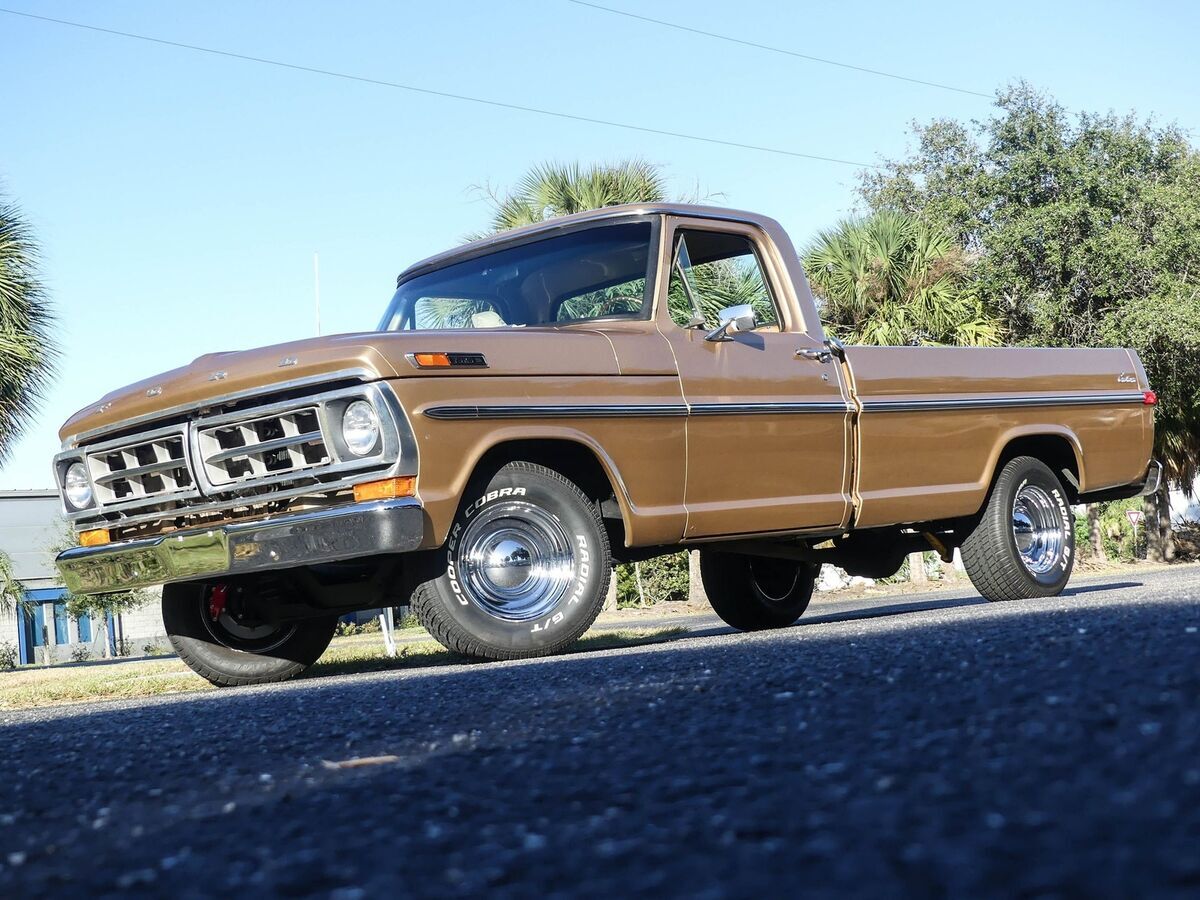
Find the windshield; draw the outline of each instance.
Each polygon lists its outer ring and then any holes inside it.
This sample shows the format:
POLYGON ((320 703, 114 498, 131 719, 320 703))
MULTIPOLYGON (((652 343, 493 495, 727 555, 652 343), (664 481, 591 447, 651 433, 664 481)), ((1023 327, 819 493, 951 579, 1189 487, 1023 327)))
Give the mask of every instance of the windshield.
POLYGON ((571 323, 602 318, 640 318, 649 312, 646 286, 653 226, 645 222, 597 226, 505 249, 411 278, 399 285, 380 330, 490 328, 571 323))

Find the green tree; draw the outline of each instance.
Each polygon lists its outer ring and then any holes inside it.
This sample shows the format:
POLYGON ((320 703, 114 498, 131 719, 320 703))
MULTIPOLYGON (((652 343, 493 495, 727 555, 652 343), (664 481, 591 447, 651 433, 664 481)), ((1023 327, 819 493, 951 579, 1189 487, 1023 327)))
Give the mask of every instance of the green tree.
POLYGON ((1053 99, 1021 82, 997 94, 995 115, 971 126, 946 119, 915 127, 916 147, 911 155, 863 176, 860 192, 870 208, 916 215, 952 233, 961 247, 979 256, 970 276, 974 291, 994 304, 1013 342, 1049 346, 1125 345, 1137 350, 1159 395, 1155 453, 1166 465, 1167 482, 1152 502, 1151 555, 1169 554, 1168 484, 1190 492, 1200 461, 1200 395, 1196 387, 1200 348, 1200 156, 1179 127, 1113 114, 1070 114, 1053 99))
POLYGON ((905 213, 883 210, 869 217, 845 220, 832 230, 821 232, 802 254, 804 266, 818 300, 826 328, 848 343, 879 345, 948 344, 996 347, 1002 341, 1002 331, 996 318, 988 313, 970 285, 971 260, 952 234, 905 213))
POLYGON ((4 460, 16 439, 28 423, 52 376, 56 354, 51 337, 53 318, 44 287, 38 273, 38 252, 29 227, 17 206, 0 197, 0 463, 4 460))

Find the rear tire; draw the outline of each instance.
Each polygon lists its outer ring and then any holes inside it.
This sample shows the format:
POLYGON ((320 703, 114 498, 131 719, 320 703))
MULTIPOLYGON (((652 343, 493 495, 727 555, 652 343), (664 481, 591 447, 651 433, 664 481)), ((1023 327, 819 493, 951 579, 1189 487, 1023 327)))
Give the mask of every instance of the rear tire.
POLYGON ((166 585, 163 589, 162 608, 164 626, 172 646, 187 666, 199 675, 218 687, 241 686, 285 681, 302 673, 322 655, 332 638, 338 618, 335 614, 285 623, 242 626, 232 619, 229 610, 224 610, 214 619, 210 602, 211 584, 195 582, 166 585))
POLYGON ((805 562, 704 550, 700 556, 701 579, 707 596, 715 612, 726 624, 743 631, 750 631, 789 626, 799 619, 809 604, 815 586, 817 567, 805 562))
POLYGON ((1002 601, 1059 595, 1067 584, 1074 565, 1074 518, 1067 493, 1054 472, 1036 458, 1024 456, 1009 461, 998 475, 979 523, 961 545, 963 564, 974 586, 987 600, 1002 601))
POLYGON ((575 484, 549 468, 525 462, 511 462, 485 482, 477 481, 469 488, 444 547, 426 557, 411 602, 414 613, 431 635, 449 650, 476 659, 497 660, 547 656, 564 650, 587 631, 603 606, 612 567, 610 548, 597 506, 575 484))

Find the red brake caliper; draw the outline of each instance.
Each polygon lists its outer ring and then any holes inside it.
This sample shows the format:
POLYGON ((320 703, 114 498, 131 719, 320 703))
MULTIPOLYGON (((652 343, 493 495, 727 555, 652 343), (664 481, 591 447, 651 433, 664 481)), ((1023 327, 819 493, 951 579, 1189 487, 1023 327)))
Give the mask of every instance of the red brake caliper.
POLYGON ((212 588, 209 600, 208 609, 210 617, 213 621, 218 620, 225 609, 228 595, 228 586, 224 583, 218 583, 212 588))

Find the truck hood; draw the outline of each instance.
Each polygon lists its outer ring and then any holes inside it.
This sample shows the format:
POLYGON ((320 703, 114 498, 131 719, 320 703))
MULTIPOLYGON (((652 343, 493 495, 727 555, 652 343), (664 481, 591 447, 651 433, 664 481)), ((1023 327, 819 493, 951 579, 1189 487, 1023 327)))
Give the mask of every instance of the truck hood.
POLYGON ((189 364, 112 391, 72 415, 59 430, 62 441, 91 431, 112 429, 129 420, 147 421, 228 398, 269 392, 295 382, 310 384, 350 378, 366 381, 404 377, 467 377, 494 376, 615 375, 620 373, 613 345, 602 333, 576 328, 493 329, 343 334, 279 344, 256 349, 205 354, 189 364), (483 353, 488 367, 421 371, 408 362, 407 354, 422 352, 483 353))

